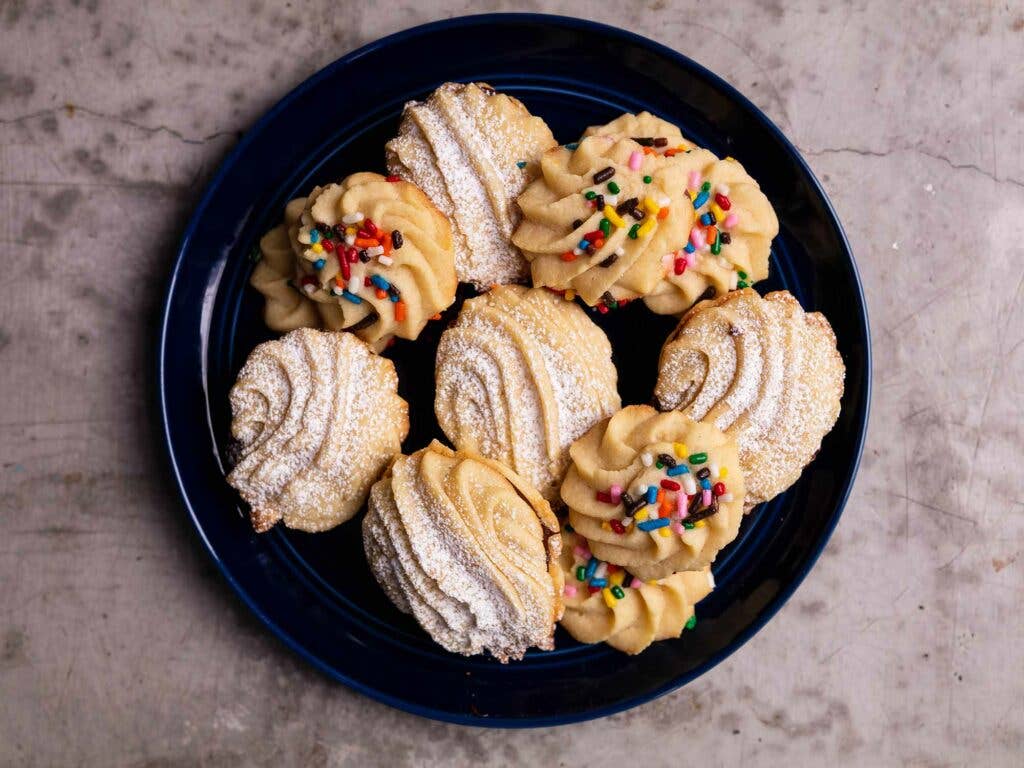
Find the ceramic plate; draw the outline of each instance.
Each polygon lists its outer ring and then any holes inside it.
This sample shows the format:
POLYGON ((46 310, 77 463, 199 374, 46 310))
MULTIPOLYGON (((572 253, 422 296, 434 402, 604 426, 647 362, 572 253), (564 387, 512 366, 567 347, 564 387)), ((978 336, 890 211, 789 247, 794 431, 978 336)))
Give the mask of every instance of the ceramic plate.
MULTIPOLYGON (((828 198, 794 147, 762 113, 727 83, 675 51, 625 31, 576 19, 531 15, 493 15, 458 18, 407 30, 354 51, 313 76, 285 97, 246 134, 208 187, 186 231, 170 283, 159 341, 159 398, 169 456, 186 507, 205 546, 240 597, 288 646, 322 671, 372 698, 424 716, 475 725, 534 726, 578 721, 626 709, 690 682, 729 655, 766 623, 806 576, 836 524, 857 470, 866 428, 871 370, 867 315, 853 257, 828 198), (772 275, 757 290, 789 289, 807 310, 823 311, 832 322, 847 369, 846 390, 838 423, 794 488, 748 515, 737 540, 721 554, 714 568, 718 589, 697 607, 698 625, 678 640, 660 642, 633 658, 601 645, 581 646, 559 629, 555 652, 531 652, 520 662, 503 665, 488 658, 466 658, 445 652, 388 602, 365 564, 358 519, 325 534, 311 535, 278 529, 256 536, 236 495, 223 478, 230 417, 227 391, 253 346, 271 337, 260 320, 261 297, 247 285, 259 237, 279 221, 287 200, 358 170, 383 171, 384 144, 396 131, 402 106, 448 80, 483 81, 522 100, 564 142, 576 140, 586 126, 645 108, 680 125, 685 135, 721 156, 732 155, 758 180, 778 213, 782 229, 773 246, 772 275)), ((594 317, 612 340, 624 404, 650 401, 659 350, 675 321, 654 315, 637 302, 619 311, 594 317)), ((411 429, 403 448, 408 453, 441 436, 433 415, 433 358, 443 323, 432 323, 416 342, 401 341, 386 353, 398 367, 401 394, 410 404, 411 429)))

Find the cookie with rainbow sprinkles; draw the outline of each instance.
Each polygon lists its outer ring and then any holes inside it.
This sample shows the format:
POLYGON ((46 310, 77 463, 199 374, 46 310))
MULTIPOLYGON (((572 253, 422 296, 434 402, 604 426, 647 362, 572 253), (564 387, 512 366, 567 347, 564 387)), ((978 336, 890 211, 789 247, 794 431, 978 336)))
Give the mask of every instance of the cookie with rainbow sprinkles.
POLYGON ((687 236, 677 249, 666 253, 662 258, 663 275, 656 288, 643 297, 647 307, 659 314, 680 314, 706 294, 718 295, 747 287, 768 277, 771 243, 779 230, 778 220, 773 208, 759 186, 738 161, 732 158, 719 159, 707 149, 694 149, 675 155, 674 160, 683 166, 687 179, 680 207, 687 215, 687 236))
POLYGON ((418 187, 392 176, 386 177, 373 173, 356 173, 339 183, 315 187, 307 197, 291 201, 286 208, 284 221, 260 241, 261 256, 250 282, 265 298, 264 319, 269 328, 280 332, 305 327, 352 331, 379 351, 395 337, 415 340, 427 321, 454 302, 456 286, 452 234, 449 222, 418 187))
POLYGON ((640 579, 660 579, 682 570, 701 570, 712 563, 720 550, 736 538, 744 511, 745 490, 736 441, 711 424, 696 422, 678 411, 662 413, 647 405, 632 405, 596 425, 570 447, 571 464, 560 493, 569 509, 570 526, 589 541, 593 554, 600 559, 626 568, 640 579))
POLYGON ((631 574, 624 568, 598 559, 591 551, 587 541, 573 532, 571 528, 562 527, 562 551, 559 557, 565 580, 564 593, 565 611, 560 622, 573 638, 584 643, 605 643, 628 654, 638 654, 657 641, 679 637, 685 629, 691 629, 696 625, 695 604, 708 595, 714 589, 714 580, 709 567, 699 570, 678 572, 660 580, 644 581, 631 574))
POLYGON ((773 209, 757 184, 733 157, 720 160, 685 137, 677 126, 646 111, 636 114, 626 113, 606 124, 587 128, 583 136, 602 135, 618 138, 629 137, 654 151, 670 157, 679 157, 688 167, 686 195, 694 211, 688 238, 679 250, 663 257, 665 279, 644 299, 650 309, 660 314, 678 314, 707 294, 717 295, 750 285, 767 277, 771 241, 778 233, 778 221, 773 209))
POLYGON ((686 239, 690 217, 680 206, 687 179, 686 170, 679 163, 628 138, 590 136, 577 143, 551 149, 540 158, 541 177, 529 185, 518 200, 524 218, 512 238, 530 262, 533 285, 554 288, 605 311, 652 292, 664 276, 663 255, 682 246, 686 239))
POLYGON ((658 314, 679 314, 708 293, 713 295, 748 286, 767 277, 771 241, 778 232, 777 216, 758 185, 734 158, 722 159, 686 139, 676 126, 646 112, 638 115, 625 114, 605 125, 589 127, 580 142, 549 150, 541 159, 542 176, 518 198, 525 218, 513 238, 530 261, 534 283, 562 290, 605 312, 638 297, 658 314))

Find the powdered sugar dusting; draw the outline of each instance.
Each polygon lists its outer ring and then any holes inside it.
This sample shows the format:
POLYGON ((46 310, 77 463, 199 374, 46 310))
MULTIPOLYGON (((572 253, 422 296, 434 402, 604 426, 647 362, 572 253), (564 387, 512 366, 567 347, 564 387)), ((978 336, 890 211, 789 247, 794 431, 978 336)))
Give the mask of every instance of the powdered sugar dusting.
POLYGON ((349 334, 300 329, 257 347, 246 361, 230 394, 233 434, 239 459, 227 479, 250 505, 255 528, 265 531, 282 518, 287 526, 309 531, 326 530, 352 517, 362 504, 370 486, 399 447, 408 430, 407 405, 397 394, 397 377, 392 363, 373 354, 367 345, 349 334))
POLYGON ((723 430, 728 430, 742 414, 746 413, 757 401, 763 371, 765 366, 764 358, 772 352, 763 348, 761 334, 756 332, 758 319, 743 302, 734 302, 735 318, 732 325, 725 329, 725 333, 736 342, 736 371, 734 377, 721 401, 713 410, 711 415, 716 425, 723 430))
POLYGON ((737 438, 746 480, 748 507, 775 496, 794 482, 838 417, 844 371, 831 329, 821 315, 806 315, 792 296, 785 292, 772 293, 762 300, 753 290, 743 290, 697 306, 683 318, 680 329, 663 351, 656 393, 663 406, 678 408, 697 420, 709 415, 719 427, 737 438), (700 361, 714 360, 709 368, 700 361))
POLYGON ((748 500, 752 503, 767 500, 796 481, 801 471, 819 449, 822 438, 830 431, 838 417, 845 370, 835 345, 835 337, 823 316, 805 313, 788 294, 781 292, 767 296, 771 313, 787 322, 788 331, 785 337, 785 379, 777 417, 771 429, 764 432, 749 448, 757 467, 748 500))
POLYGON ((532 481, 547 480, 548 457, 544 415, 537 390, 521 383, 532 379, 528 361, 514 344, 509 344, 499 324, 483 319, 448 329, 442 337, 437 356, 435 409, 439 423, 453 444, 505 463, 532 481))
POLYGON ((388 144, 388 170, 421 186, 458 229, 456 267, 459 279, 481 286, 525 280, 529 270, 525 259, 509 241, 520 215, 513 201, 529 181, 530 175, 507 158, 511 151, 527 162, 555 143, 547 127, 515 101, 496 94, 486 97, 478 85, 443 84, 426 102, 408 102, 399 136, 388 144), (493 107, 482 120, 478 114, 484 103, 493 107))
POLYGON ((784 352, 785 324, 771 321, 766 313, 770 312, 767 304, 750 295, 743 302, 743 312, 753 336, 758 337, 761 359, 760 380, 752 403, 744 410, 737 412, 736 420, 729 425, 737 435, 742 461, 754 449, 757 443, 775 424, 779 400, 782 395, 785 372, 785 357, 784 352))
POLYGON ((447 650, 468 655, 489 651, 501 661, 521 657, 529 647, 552 648, 553 625, 560 611, 561 579, 554 578, 548 564, 559 552, 554 520, 547 505, 537 496, 532 504, 509 479, 489 465, 466 454, 456 454, 437 443, 395 463, 390 474, 374 486, 363 525, 365 550, 374 575, 397 607, 411 613, 426 631, 447 650))
POLYGON ((580 308, 544 290, 502 286, 483 296, 467 301, 456 323, 443 334, 437 354, 435 411, 440 425, 455 445, 480 451, 484 456, 505 462, 531 482, 547 499, 558 502, 558 487, 568 463, 568 447, 596 422, 618 409, 617 378, 607 339, 580 308))
POLYGON ((734 337, 729 334, 730 319, 726 318, 724 322, 702 322, 694 314, 691 321, 684 325, 663 353, 656 395, 663 406, 684 409, 694 420, 701 421, 727 393, 730 385, 736 376, 738 357, 734 337))

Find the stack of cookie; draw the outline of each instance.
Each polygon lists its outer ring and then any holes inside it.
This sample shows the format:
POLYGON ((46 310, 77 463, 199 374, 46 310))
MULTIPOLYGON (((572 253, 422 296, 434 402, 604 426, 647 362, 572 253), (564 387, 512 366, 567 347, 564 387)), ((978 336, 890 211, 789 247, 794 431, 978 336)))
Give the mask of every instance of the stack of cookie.
POLYGON ((551 649, 557 621, 581 643, 604 642, 633 654, 694 624, 694 605, 714 588, 711 563, 736 536, 745 513, 793 484, 837 419, 845 373, 830 326, 819 314, 806 314, 788 292, 760 295, 749 286, 766 277, 778 220, 765 194, 734 158, 719 158, 687 140, 676 126, 644 112, 587 129, 578 141, 558 146, 546 125, 516 100, 484 84, 447 83, 422 102, 407 103, 397 136, 386 145, 387 176, 361 172, 288 203, 282 224, 264 236, 252 284, 265 298, 265 323, 286 335, 254 349, 230 395, 233 419, 230 481, 248 504, 257 532, 282 523, 305 532, 325 531, 353 517, 367 503, 362 530, 369 567, 387 596, 448 651, 516 660, 531 647, 551 649), (410 455, 400 454, 410 424, 393 363, 379 354, 397 338, 413 340, 454 301, 460 281, 477 289, 442 335, 436 357, 435 418, 455 450, 436 441, 410 455), (611 344, 586 311, 604 314, 637 299, 655 313, 682 316, 663 347, 652 405, 621 406, 611 344))

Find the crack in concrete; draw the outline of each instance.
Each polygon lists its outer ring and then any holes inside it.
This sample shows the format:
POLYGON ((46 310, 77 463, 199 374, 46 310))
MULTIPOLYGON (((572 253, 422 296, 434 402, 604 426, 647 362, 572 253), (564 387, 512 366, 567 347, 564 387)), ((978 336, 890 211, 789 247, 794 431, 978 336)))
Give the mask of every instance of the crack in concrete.
POLYGON ((224 137, 236 137, 239 132, 226 130, 218 131, 199 138, 190 137, 178 130, 164 124, 152 125, 137 122, 125 117, 111 114, 75 104, 39 110, 10 118, 0 118, 0 125, 11 124, 18 124, 49 115, 55 115, 62 111, 72 111, 76 114, 80 113, 96 119, 108 121, 127 126, 151 135, 164 133, 185 144, 192 145, 203 145, 224 137))
MULTIPOLYGON (((864 157, 883 158, 901 152, 916 153, 943 163, 955 170, 968 170, 973 171, 997 183, 1011 185, 1024 188, 1024 181, 1011 176, 1001 177, 972 163, 958 163, 946 156, 916 147, 903 147, 885 151, 881 151, 856 147, 827 147, 816 149, 797 147, 806 156, 816 157, 834 154, 853 154, 864 157)), ((138 122, 122 116, 114 115, 79 105, 73 105, 74 111, 101 120, 105 120, 130 127, 151 135, 164 133, 181 142, 188 145, 200 146, 225 137, 236 137, 239 132, 226 130, 217 131, 199 138, 190 137, 176 129, 164 124, 150 125, 138 122)), ((40 110, 9 118, 0 118, 0 125, 17 124, 60 112, 67 109, 67 105, 40 110)))
POLYGON ((828 147, 817 149, 809 149, 798 147, 803 154, 813 157, 835 154, 853 154, 864 157, 883 158, 901 152, 907 152, 921 155, 940 162, 955 170, 968 170, 973 171, 999 184, 1008 184, 1019 187, 1024 189, 1024 181, 1011 176, 1001 177, 972 163, 958 163, 946 156, 925 150, 919 147, 901 147, 886 151, 879 151, 870 149, 854 147, 828 147))

